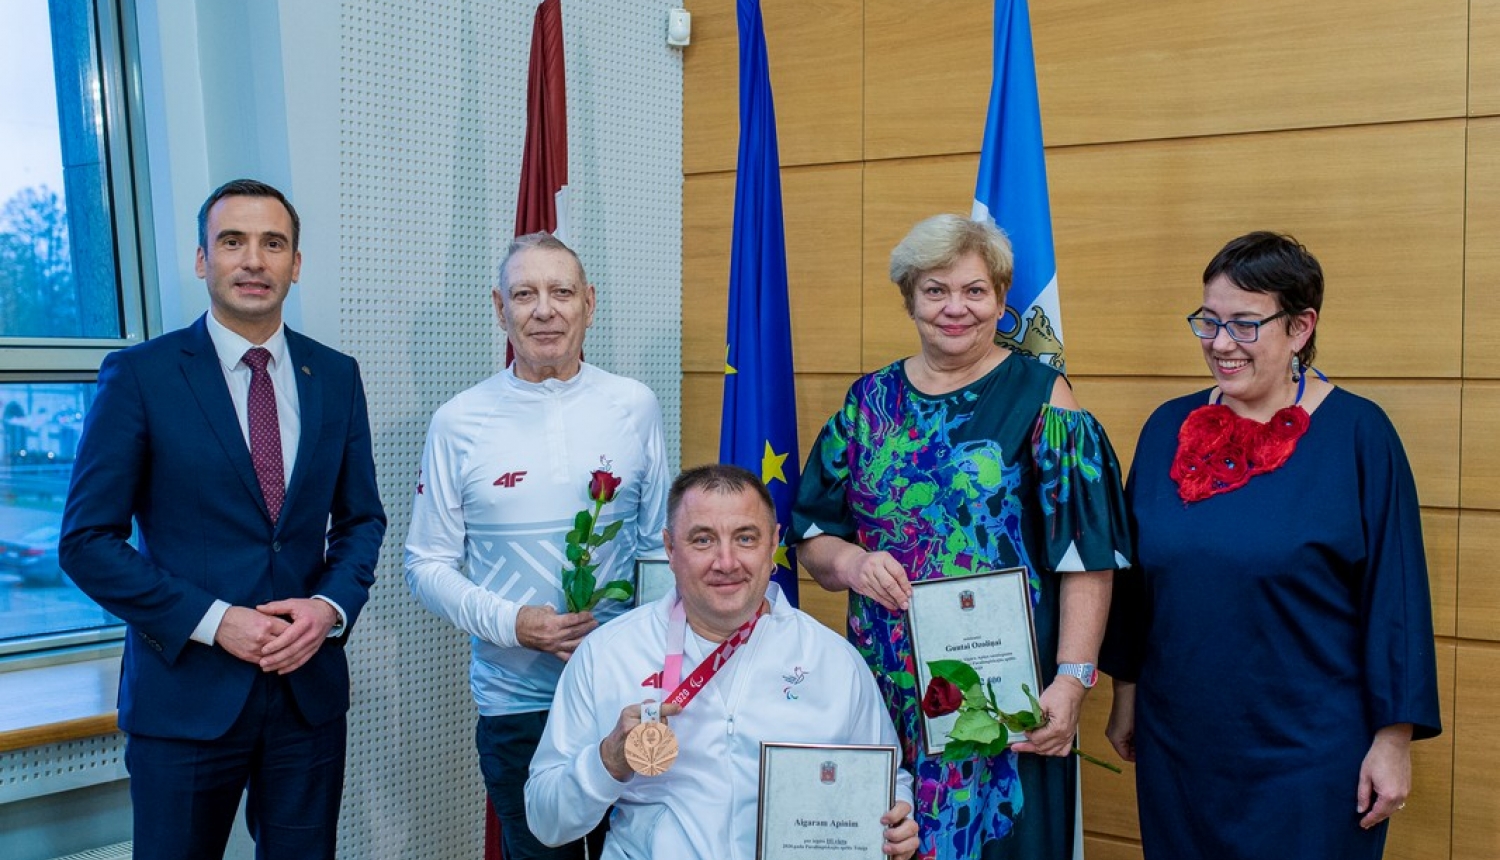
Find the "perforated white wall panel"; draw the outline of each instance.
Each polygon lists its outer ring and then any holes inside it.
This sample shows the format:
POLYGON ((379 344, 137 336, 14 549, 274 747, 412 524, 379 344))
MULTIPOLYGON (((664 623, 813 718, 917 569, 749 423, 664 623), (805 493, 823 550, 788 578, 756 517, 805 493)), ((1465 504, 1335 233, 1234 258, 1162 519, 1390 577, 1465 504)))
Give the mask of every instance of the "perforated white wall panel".
POLYGON ((122 779, 126 776, 124 761, 124 737, 118 734, 89 738, 41 747, 28 748, 0 754, 0 804, 122 779))
MULTIPOLYGON (((467 639, 419 606, 404 586, 401 564, 414 478, 429 416, 440 403, 498 369, 505 349, 489 304, 495 268, 512 234, 525 119, 525 84, 534 0, 344 0, 342 33, 341 346, 361 361, 370 403, 376 455, 390 526, 377 584, 350 646, 355 688, 340 855, 351 858, 479 858, 484 797, 473 746, 475 711, 467 688, 467 639)), ((599 292, 599 309, 584 348, 590 362, 648 383, 660 398, 667 420, 669 452, 678 451, 680 403, 681 56, 664 42, 667 3, 654 0, 579 0, 564 3, 574 244, 599 292)))

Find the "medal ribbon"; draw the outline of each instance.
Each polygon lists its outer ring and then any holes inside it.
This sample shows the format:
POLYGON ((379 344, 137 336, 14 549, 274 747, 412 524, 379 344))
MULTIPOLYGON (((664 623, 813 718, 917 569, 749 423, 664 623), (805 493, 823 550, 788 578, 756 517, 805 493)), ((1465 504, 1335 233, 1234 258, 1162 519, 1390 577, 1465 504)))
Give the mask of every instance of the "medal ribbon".
POLYGON ((740 627, 699 664, 689 676, 679 684, 682 668, 686 622, 685 611, 680 598, 672 605, 668 642, 668 652, 662 676, 662 690, 673 689, 663 702, 685 707, 723 667, 734 653, 749 640, 758 621, 765 611, 765 602, 758 608, 755 616, 740 627))

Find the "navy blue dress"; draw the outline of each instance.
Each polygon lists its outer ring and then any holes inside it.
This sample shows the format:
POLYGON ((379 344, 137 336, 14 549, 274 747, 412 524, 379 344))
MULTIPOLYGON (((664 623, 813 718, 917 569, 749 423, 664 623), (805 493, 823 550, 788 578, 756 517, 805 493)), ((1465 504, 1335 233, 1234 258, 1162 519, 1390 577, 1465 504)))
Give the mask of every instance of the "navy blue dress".
POLYGON ((1181 499, 1169 474, 1180 426, 1190 411, 1208 402, 1207 391, 1170 401, 1156 411, 1142 430, 1127 488, 1138 567, 1119 573, 1102 667, 1118 679, 1138 681, 1136 707, 1137 786, 1144 854, 1150 860, 1308 857, 1329 860, 1381 857, 1387 825, 1361 831, 1356 806, 1359 768, 1378 728, 1409 721, 1418 740, 1440 732, 1431 608, 1415 486, 1400 440, 1378 405, 1336 388, 1312 415, 1309 428, 1281 469, 1254 477, 1244 487, 1189 504, 1181 499))

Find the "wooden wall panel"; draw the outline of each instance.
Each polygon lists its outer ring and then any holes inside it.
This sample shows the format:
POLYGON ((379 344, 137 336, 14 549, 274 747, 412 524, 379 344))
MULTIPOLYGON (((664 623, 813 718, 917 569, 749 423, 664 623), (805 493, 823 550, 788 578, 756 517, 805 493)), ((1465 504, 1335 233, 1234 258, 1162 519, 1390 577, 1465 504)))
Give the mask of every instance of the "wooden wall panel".
POLYGON ((842 636, 846 635, 847 625, 847 591, 831 592, 823 589, 803 568, 799 575, 799 608, 806 612, 842 636))
POLYGON ((1422 528, 1428 568, 1435 634, 1440 637, 1457 637, 1459 560, 1459 511, 1424 509, 1422 513, 1422 528))
POLYGON ((1080 404, 1101 422, 1126 474, 1130 467, 1141 428, 1154 410, 1166 401, 1209 387, 1203 378, 1138 377, 1096 377, 1069 375, 1080 404))
POLYGON ((1122 766, 1123 774, 1116 774, 1085 762, 1081 768, 1084 796, 1084 827, 1087 832, 1137 842, 1140 838, 1137 808, 1134 765, 1119 759, 1104 734, 1112 701, 1112 681, 1099 683, 1086 698, 1080 719, 1078 743, 1081 749, 1095 756, 1122 766))
POLYGON ((725 363, 725 343, 735 174, 709 174, 685 176, 683 189, 682 332, 681 361, 685 372, 722 373, 725 363))
POLYGON ((1456 700, 1455 673, 1456 648, 1455 644, 1438 642, 1436 653, 1444 734, 1412 744, 1412 789, 1405 810, 1401 810, 1392 820, 1385 857, 1389 860, 1430 860, 1450 857, 1453 825, 1455 733, 1453 727, 1456 700))
POLYGON ((1469 112, 1471 116, 1491 116, 1500 114, 1500 0, 1470 0, 1469 76, 1469 112))
POLYGON ((1452 730, 1454 735, 1453 822, 1452 860, 1493 860, 1500 855, 1500 788, 1500 745, 1495 742, 1496 717, 1500 714, 1500 685, 1493 680, 1500 675, 1500 650, 1492 646, 1460 644, 1457 648, 1457 695, 1452 730))
POLYGON ((1465 381, 1463 389, 1462 454, 1462 472, 1461 503, 1466 508, 1480 508, 1493 511, 1500 510, 1500 434, 1500 381, 1465 381))
MULTIPOLYGON (((723 391, 723 370, 716 372, 684 372, 682 390, 683 405, 681 462, 684 467, 718 460, 723 391)), ((804 463, 818 434, 829 417, 841 406, 845 394, 858 374, 797 374, 795 380, 798 429, 798 466, 804 463)))
MULTIPOLYGON (((780 162, 784 165, 857 161, 861 158, 863 17, 861 0, 763 0, 762 7, 778 132, 780 162)), ((685 127, 683 161, 685 174, 735 170, 738 144, 739 51, 735 0, 705 0, 693 4, 693 43, 684 50, 683 122, 685 127)))
POLYGON ((1500 557, 1500 513, 1489 511, 1465 510, 1460 513, 1458 532, 1457 616, 1456 623, 1457 635, 1467 639, 1479 639, 1500 642, 1500 576, 1496 572, 1496 559, 1500 557))
MULTIPOLYGON (((864 151, 867 160, 960 153, 976 153, 980 150, 992 75, 990 63, 994 4, 977 2, 954 3, 943 0, 865 0, 864 151)), ((968 193, 972 202, 974 174, 970 172, 968 193)))
POLYGON ((940 213, 968 214, 972 208, 977 156, 957 157, 868 163, 865 168, 863 289, 863 370, 871 371, 917 351, 919 344, 914 326, 901 301, 899 290, 888 278, 891 251, 919 220, 940 213))
POLYGON ((722 385, 723 371, 717 373, 705 372, 684 372, 681 389, 682 403, 680 464, 685 467, 718 461, 718 455, 722 406, 722 385))
POLYGON ((814 442, 828 420, 843 404, 847 391, 859 374, 854 373, 844 374, 799 374, 796 381, 797 397, 799 452, 804 465, 809 456, 814 442))
POLYGON ((1464 115, 1465 108, 1467 0, 1372 0, 1360 3, 1307 3, 1300 0, 1171 0, 1146 4, 1093 0, 1051 0, 1031 4, 1044 125, 1048 146, 1372 123, 1464 115))
MULTIPOLYGON (((1490 118, 1470 122, 1468 131, 1466 215, 1464 324, 1463 329, 1465 377, 1500 378, 1500 119, 1490 118)), ((1444 330, 1432 329, 1429 341, 1449 336, 1444 330)), ((1500 31, 1492 42, 1495 53, 1500 54, 1500 31)), ((1500 0, 1496 0, 1496 26, 1500 30, 1500 0)), ((1500 82, 1495 82, 1496 99, 1500 101, 1500 82)), ((1500 77, 1500 57, 1495 63, 1495 75, 1500 77)))
POLYGON ((1460 382, 1441 380, 1428 381, 1348 380, 1330 377, 1334 383, 1375 402, 1386 412, 1400 436, 1416 481, 1419 500, 1424 506, 1453 508, 1459 504, 1459 437, 1462 388, 1460 382))
POLYGON ((1143 854, 1138 843, 1127 842, 1097 836, 1086 833, 1084 842, 1086 860, 1142 860, 1143 854))
POLYGON ((1181 319, 1201 302, 1201 270, 1228 239, 1257 228, 1294 232, 1321 260, 1328 285, 1319 334, 1320 361, 1333 376, 1457 377, 1462 345, 1452 335, 1429 338, 1421 349, 1393 348, 1412 337, 1411 285, 1422 285, 1421 331, 1459 332, 1462 312, 1464 123, 1454 121, 1063 149, 1051 153, 1052 199, 1064 327, 1070 371, 1085 374, 1191 375, 1201 372, 1200 349, 1181 319))
MULTIPOLYGON (((859 217, 863 168, 857 164, 783 170, 782 188, 795 368, 807 372, 857 372, 860 366, 861 310, 861 226, 859 217)), ((733 226, 734 174, 688 176, 684 188, 683 329, 683 365, 686 370, 709 372, 724 370, 730 252, 733 226)))

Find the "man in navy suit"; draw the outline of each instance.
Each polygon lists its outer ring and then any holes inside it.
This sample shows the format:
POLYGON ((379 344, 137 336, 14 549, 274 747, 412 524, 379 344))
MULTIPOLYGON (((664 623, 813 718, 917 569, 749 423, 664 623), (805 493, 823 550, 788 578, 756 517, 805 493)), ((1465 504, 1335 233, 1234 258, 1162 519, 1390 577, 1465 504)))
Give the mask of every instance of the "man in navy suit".
POLYGON ((356 361, 284 327, 281 308, 300 269, 299 221, 292 206, 275 187, 238 179, 213 191, 199 212, 196 272, 207 284, 212 309, 192 325, 107 356, 100 369, 97 395, 84 427, 65 511, 60 550, 63 567, 81 589, 127 623, 119 701, 134 811, 134 850, 137 860, 194 860, 222 856, 238 805, 248 789, 247 824, 261 858, 333 858, 345 762, 349 677, 344 644, 368 596, 386 523, 375 477, 365 396, 356 361), (140 539, 131 545, 132 519, 140 539))

